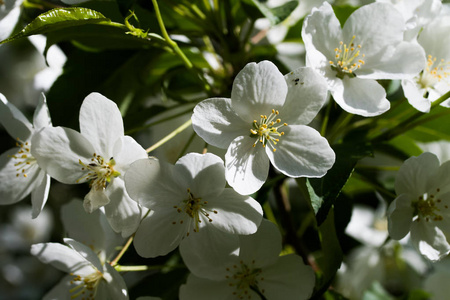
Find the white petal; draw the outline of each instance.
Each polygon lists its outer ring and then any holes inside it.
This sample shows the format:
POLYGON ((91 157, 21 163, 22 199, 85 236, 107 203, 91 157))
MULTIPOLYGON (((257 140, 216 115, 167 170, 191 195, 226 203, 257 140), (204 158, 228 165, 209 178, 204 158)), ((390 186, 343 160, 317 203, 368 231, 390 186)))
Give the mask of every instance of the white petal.
POLYGON ((413 222, 411 229, 411 239, 412 243, 416 246, 421 254, 425 256, 430 260, 435 261, 440 259, 450 253, 450 246, 446 239, 445 234, 438 228, 429 223, 421 222, 413 222))
POLYGON ((30 136, 33 131, 32 124, 28 120, 12 103, 8 102, 5 96, 0 93, 0 122, 4 127, 10 136, 15 139, 19 138, 24 142, 28 140, 30 136))
POLYGON ((94 270, 91 263, 89 262, 73 249, 65 245, 57 243, 42 243, 38 244, 31 245, 31 254, 37 257, 41 261, 46 264, 50 264, 57 269, 67 273, 75 273, 81 275, 87 275, 93 273, 94 270))
POLYGON ((427 113, 430 111, 431 104, 430 100, 423 97, 424 93, 426 92, 425 90, 420 88, 420 87, 414 80, 410 79, 404 79, 406 80, 402 80, 402 86, 404 94, 408 101, 413 107, 422 112, 427 113))
POLYGON ((303 176, 310 177, 322 177, 333 165, 335 161, 335 154, 329 145, 327 140, 323 137, 313 128, 303 125, 290 125, 282 129, 286 133, 278 139, 281 140, 277 143, 275 152, 268 146, 266 152, 270 160, 277 170, 290 177, 299 177, 303 176))
MULTIPOLYGON (((263 61, 257 64, 255 63, 248 63, 237 75, 233 83, 231 98, 231 104, 233 109, 240 118, 251 126, 253 120, 258 118, 261 114, 265 115, 269 115, 272 109, 279 110, 283 105, 285 101, 287 93, 287 85, 283 76, 275 65, 269 61, 263 61)), ((248 130, 252 128, 250 126, 248 130)))
POLYGON ((246 262, 250 262, 255 261, 255 266, 261 268, 269 266, 273 264, 277 261, 282 248, 280 231, 276 225, 265 219, 263 219, 259 227, 257 232, 251 235, 240 236, 240 247, 239 258, 246 262))
POLYGON ((390 103, 386 98, 386 93, 383 87, 374 80, 369 79, 349 78, 346 75, 342 81, 343 85, 341 91, 340 87, 331 90, 334 99, 343 109, 350 113, 368 117, 379 115, 390 109, 390 103))
POLYGON ((72 281, 75 277, 72 275, 66 275, 46 294, 44 295, 43 300, 48 300, 65 299, 69 300, 71 295, 69 291, 70 289, 74 287, 74 285, 72 285, 72 281))
POLYGON ((17 5, 22 2, 21 1, 17 1, 17 3, 13 9, 9 11, 7 15, 0 20, 0 40, 3 40, 9 37, 13 31, 19 19, 21 11, 21 5, 17 5))
MULTIPOLYGON (((212 198, 201 198, 209 203, 207 207, 210 210, 216 210, 217 214, 211 212, 209 217, 212 219, 211 225, 225 232, 242 235, 246 235, 255 233, 259 226, 261 221, 263 212, 261 206, 257 201, 250 197, 240 195, 230 188, 226 188, 220 195, 212 198)), ((204 222, 208 221, 205 217, 204 222)))
POLYGON ((411 204, 412 200, 408 194, 400 194, 390 205, 387 212, 388 222, 388 228, 389 234, 393 239, 398 240, 402 239, 410 231, 414 210, 411 204))
POLYGON ((50 183, 51 179, 49 175, 45 174, 45 172, 41 170, 39 171, 43 174, 41 176, 43 177, 40 183, 36 185, 36 186, 33 190, 31 196, 31 200, 33 209, 32 214, 32 218, 34 218, 38 217, 41 211, 44 207, 47 201, 50 187, 50 183))
POLYGON ((85 163, 89 162, 95 151, 89 141, 79 133, 71 129, 62 127, 47 127, 32 136, 32 141, 31 154, 35 157, 40 167, 48 173, 53 178, 63 183, 70 184, 76 184, 77 180, 85 176, 87 172, 82 170, 82 166, 79 162, 80 158, 85 163))
POLYGON ((148 158, 148 156, 144 148, 135 141, 132 137, 128 136, 123 136, 116 141, 113 153, 113 157, 116 163, 115 168, 121 173, 122 177, 126 171, 131 164, 135 161, 139 159, 143 159, 148 158))
MULTIPOLYGON (((236 287, 229 287, 227 281, 216 281, 199 278, 192 274, 187 278, 187 284, 181 285, 179 294, 180 300, 189 300, 193 299, 202 300, 211 300, 213 295, 214 300, 235 300, 237 296, 233 295, 234 290, 235 292, 236 287)), ((252 290, 251 293, 252 299, 258 299, 256 294, 252 290)))
POLYGON ((235 139, 230 145, 225 156, 226 172, 225 174, 228 184, 234 188, 239 194, 251 194, 259 190, 266 180, 269 172, 269 160, 261 144, 259 143, 253 148, 254 139, 247 136, 242 136, 235 139))
POLYGON ((193 153, 188 153, 177 161, 174 168, 175 179, 182 177, 184 180, 180 181, 180 185, 187 181, 189 185, 185 188, 189 188, 194 196, 201 197, 212 197, 216 196, 222 192, 226 184, 224 163, 220 157, 210 153, 203 154, 193 153))
POLYGON ((180 245, 180 252, 184 262, 192 273, 199 277, 212 280, 224 280, 227 274, 226 267, 235 260, 229 259, 233 252, 235 252, 239 247, 239 239, 238 235, 226 233, 216 229, 211 226, 204 226, 199 232, 193 233, 187 238, 183 239, 180 245))
POLYGON ((380 53, 369 58, 365 59, 365 65, 359 70, 355 71, 357 77, 368 79, 399 79, 410 78, 420 73, 426 64, 425 52, 421 46, 413 43, 402 42, 398 44, 389 46, 380 53))
POLYGON ((288 92, 284 106, 280 112, 280 116, 283 122, 287 122, 289 124, 309 124, 314 119, 325 102, 328 92, 327 84, 322 77, 311 68, 303 67, 286 74, 285 77, 288 87, 288 92))
POLYGON ((97 189, 94 187, 92 187, 89 192, 84 198, 83 205, 84 208, 86 212, 91 213, 101 207, 106 205, 110 203, 110 200, 104 189, 97 189))
MULTIPOLYGON (((86 259, 93 267, 100 271, 104 270, 103 269, 102 265, 96 253, 94 253, 92 249, 90 247, 79 242, 69 238, 64 238, 64 242, 70 246, 73 249, 80 255, 86 259)), ((76 273, 79 274, 81 273, 76 273)))
POLYGON ((241 119, 234 111, 231 106, 231 99, 223 98, 211 98, 203 101, 196 105, 191 119, 193 128, 198 135, 209 144, 221 148, 226 149, 229 145, 236 137, 248 132, 252 124, 248 124, 241 119))
POLYGON ((112 101, 98 93, 90 93, 84 100, 81 106, 79 119, 80 123, 80 133, 92 143, 96 151, 101 152, 104 156, 109 158, 113 155, 112 151, 117 139, 124 135, 123 120, 117 105, 112 101))
POLYGON ((290 300, 304 300, 309 299, 312 294, 315 282, 315 274, 311 267, 305 265, 299 256, 291 254, 292 255, 281 256, 275 264, 270 266, 263 270, 264 280, 259 282, 258 286, 260 290, 264 290, 264 294, 267 299, 278 299, 281 290, 283 294, 283 299, 290 300))
POLYGON ((114 178, 113 180, 106 189, 109 198, 111 202, 105 206, 105 210, 108 221, 114 231, 121 232, 123 237, 127 237, 134 233, 137 229, 141 220, 141 210, 137 202, 131 199, 125 189, 124 182, 121 178, 114 178))
POLYGON ((395 45, 399 43, 403 40, 403 32, 405 25, 402 15, 391 5, 383 3, 373 3, 361 7, 352 13, 346 22, 343 28, 343 35, 345 40, 343 42, 348 44, 353 36, 355 36, 354 44, 362 46, 361 53, 366 55, 364 60, 368 60, 373 55, 384 49, 387 45, 395 45))
POLYGON ((123 278, 112 266, 107 263, 104 265, 110 275, 111 275, 112 279, 105 287, 107 290, 108 299, 119 300, 123 299, 124 300, 129 299, 128 294, 127 287, 123 278))
POLYGON ((397 174, 395 182, 395 191, 398 196, 403 193, 418 197, 429 191, 432 186, 432 184, 436 179, 435 177, 438 171, 440 162, 439 160, 434 154, 426 152, 417 157, 412 157, 406 160, 400 168, 399 172, 397 174))
POLYGON ((87 214, 83 207, 82 201, 78 200, 73 200, 61 207, 61 219, 67 236, 86 245, 90 245, 96 253, 104 248, 105 240, 100 220, 101 214, 100 210, 95 211, 90 214, 87 214))
POLYGON ((125 175, 125 183, 126 189, 131 199, 148 208, 155 209, 158 207, 169 207, 175 203, 177 204, 187 197, 187 190, 177 186, 178 183, 174 180, 173 170, 174 166, 152 158, 135 161, 129 168, 125 175))
POLYGON ((334 49, 339 46, 339 42, 343 40, 342 35, 341 25, 336 17, 330 4, 325 1, 319 9, 313 9, 311 14, 305 20, 302 29, 302 38, 304 41, 309 63, 315 68, 320 61, 334 59, 335 55, 334 49), (322 54, 325 57, 321 57, 322 54))
POLYGON ((21 172, 17 170, 19 166, 14 166, 18 161, 10 156, 17 155, 18 148, 13 148, 0 155, 0 204, 2 205, 15 203, 21 200, 33 191, 42 181, 45 175, 36 164, 31 166, 26 173, 28 177, 24 177, 21 172))
MULTIPOLYGON (((188 227, 189 223, 188 220, 184 220, 183 224, 178 223, 174 224, 171 223, 179 220, 179 215, 174 208, 170 209, 155 211, 143 220, 136 233, 134 240, 134 246, 138 254, 143 257, 154 257, 162 255, 165 255, 176 248, 184 237, 185 238, 188 231, 188 227)), ((182 218, 189 218, 184 212, 182 218)))
POLYGON ((46 101, 45 95, 42 93, 39 99, 38 104, 35 110, 33 118, 33 125, 35 130, 38 130, 45 127, 52 126, 49 110, 46 101))

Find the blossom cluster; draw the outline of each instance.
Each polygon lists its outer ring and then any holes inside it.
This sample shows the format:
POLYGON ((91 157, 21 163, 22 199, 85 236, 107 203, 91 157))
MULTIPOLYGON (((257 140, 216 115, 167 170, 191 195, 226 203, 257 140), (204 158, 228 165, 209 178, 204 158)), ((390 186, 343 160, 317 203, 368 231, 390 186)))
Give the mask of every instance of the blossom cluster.
MULTIPOLYGON (((321 251, 326 254, 330 239, 324 228, 335 227, 333 206, 339 207, 338 196, 346 184, 351 184, 358 157, 353 150, 364 144, 372 147, 396 145, 389 139, 421 123, 415 118, 400 116, 390 130, 383 131, 377 117, 393 110, 384 81, 397 82, 415 115, 450 106, 448 98, 450 67, 450 17, 439 0, 416 1, 407 7, 381 0, 357 8, 342 25, 329 2, 320 1, 309 7, 298 35, 305 47, 305 66, 288 70, 269 60, 246 62, 240 70, 234 70, 228 93, 212 89, 211 78, 205 76, 203 82, 211 85, 192 106, 187 124, 203 145, 218 147, 217 156, 205 146, 202 153, 183 149, 174 164, 152 152, 159 144, 146 150, 138 135, 132 137, 126 129, 124 106, 95 91, 84 97, 79 110, 79 130, 52 124, 52 112, 44 93, 39 97, 32 122, 1 93, 0 122, 17 145, 0 156, 0 205, 17 203, 31 194, 32 218, 39 218, 49 198, 52 178, 56 186, 80 184, 85 198, 71 201, 61 207, 61 218, 65 233, 64 244, 52 242, 33 242, 30 253, 40 261, 68 274, 45 295, 43 299, 130 299, 128 283, 122 272, 141 270, 136 266, 123 266, 118 263, 132 242, 138 257, 151 259, 178 253, 183 266, 190 272, 177 291, 179 299, 307 299, 328 289, 334 275, 328 276, 314 245, 301 245, 291 239, 307 232, 305 228, 311 226, 317 233, 321 251), (287 178, 293 178, 301 190, 290 194, 302 199, 314 221, 298 227, 290 218, 291 208, 282 185, 287 178), (275 190, 276 213, 270 208, 270 201, 261 196, 267 189, 275 190), (333 108, 342 112, 334 129, 326 128, 333 108), (366 130, 364 142, 353 143, 349 131, 357 135, 366 130), (335 170, 346 167, 346 161, 351 161, 351 170, 344 175, 335 170), (359 121, 347 126, 354 115, 359 121), (347 153, 337 152, 348 144, 347 153), (325 209, 326 220, 319 220, 325 209)), ((346 233, 364 246, 341 269, 336 286, 343 285, 342 292, 357 299, 365 292, 361 288, 370 271, 361 275, 358 270, 366 269, 382 275, 386 257, 407 260, 396 252, 400 246, 410 250, 418 266, 426 259, 431 262, 441 260, 450 253, 450 163, 425 148, 416 155, 410 155, 397 170, 393 192, 375 182, 381 209, 375 217, 371 209, 355 207, 346 233), (370 227, 384 217, 388 222, 381 232, 360 228, 363 221, 370 227), (362 212, 366 217, 355 226, 356 215, 362 212), (352 277, 358 278, 358 288, 352 288, 352 277), (364 264, 376 260, 369 268, 364 264)), ((21 0, 12 5, 1 3, 0 29, 17 16, 21 0)), ((371 280, 383 283, 384 277, 371 280)), ((69 5, 83 2, 70 0, 69 5)))

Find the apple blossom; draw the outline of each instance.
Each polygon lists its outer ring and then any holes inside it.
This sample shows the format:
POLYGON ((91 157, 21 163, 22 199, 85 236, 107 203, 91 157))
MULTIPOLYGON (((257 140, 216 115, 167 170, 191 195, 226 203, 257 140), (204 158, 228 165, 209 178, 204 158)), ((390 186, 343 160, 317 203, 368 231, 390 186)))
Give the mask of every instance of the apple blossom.
POLYGON ((377 0, 377 2, 382 2, 392 4, 402 15, 405 21, 406 21, 405 40, 409 41, 414 39, 423 27, 431 21, 438 15, 441 10, 442 5, 441 0, 377 0))
MULTIPOLYGON (((450 83, 449 79, 450 73, 450 38, 448 34, 450 27, 450 22, 449 15, 435 19, 424 28, 417 39, 418 43, 423 47, 427 55, 427 61, 422 66, 422 72, 415 77, 410 79, 405 79, 401 81, 405 96, 413 107, 422 112, 430 112, 431 103, 450 90, 450 83)), ((450 107, 450 101, 448 100, 440 104, 443 106, 450 107)))
POLYGON ((116 104, 99 93, 92 93, 85 98, 80 110, 80 133, 68 128, 60 127, 51 127, 41 131, 33 137, 32 142, 35 146, 32 150, 33 155, 41 166, 53 178, 63 183, 70 184, 89 182, 91 191, 84 197, 84 207, 87 212, 92 212, 99 207, 106 206, 105 211, 109 222, 116 232, 122 232, 122 236, 128 236, 134 233, 141 219, 141 208, 129 198, 124 186, 123 177, 129 165, 135 160, 147 157, 145 150, 132 138, 124 135, 123 121, 119 110, 116 104))
POLYGON ((10 204, 18 202, 31 193, 32 211, 32 217, 36 218, 40 213, 46 203, 50 186, 50 178, 37 162, 35 158, 31 153, 31 139, 41 130, 47 127, 51 127, 51 121, 45 97, 42 93, 33 116, 33 125, 27 119, 14 105, 7 101, 4 95, 0 93, 0 122, 11 136, 18 141, 16 143, 17 148, 11 149, 4 153, 0 157, 0 204, 10 204))
POLYGON ((68 235, 78 239, 64 238, 65 242, 68 246, 57 243, 44 243, 32 245, 31 253, 44 263, 48 263, 62 271, 68 273, 56 286, 45 295, 43 299, 128 299, 127 288, 123 279, 119 274, 108 262, 116 247, 123 243, 123 239, 111 229, 102 210, 96 210, 91 215, 84 212, 81 201, 74 200, 63 206, 61 213, 63 224, 68 235))
MULTIPOLYGON (((307 299, 312 295, 315 279, 314 272, 309 266, 305 266, 299 256, 292 254, 279 257, 281 246, 281 236, 277 227, 269 221, 263 220, 257 232, 251 235, 240 236, 240 248, 237 253, 226 256, 218 256, 215 260, 227 266, 223 267, 213 264, 197 273, 192 270, 192 274, 187 278, 187 283, 180 288, 180 299, 195 299, 204 300, 213 298, 222 300, 229 299, 260 299, 258 294, 262 295, 268 300, 278 300, 282 294, 282 299, 294 299, 298 300, 307 299)), ((184 260, 189 265, 206 263, 202 259, 194 263, 184 260)))
MULTIPOLYGON (((206 227, 219 231, 228 232, 234 234, 250 234, 255 233, 262 219, 262 209, 259 203, 250 197, 240 195, 230 188, 225 188, 225 181, 223 161, 217 156, 209 153, 205 154, 189 153, 181 158, 173 165, 152 158, 135 161, 130 167, 125 176, 125 184, 130 196, 141 205, 152 210, 150 214, 143 220, 136 233, 134 241, 134 245, 139 255, 146 257, 154 257, 167 254, 190 237, 201 231, 206 227)), ((202 247, 206 251, 208 246, 202 247)))
POLYGON ((249 63, 237 75, 232 88, 231 98, 209 98, 199 103, 194 109, 192 120, 194 131, 208 143, 216 147, 228 149, 225 158, 227 182, 240 194, 250 194, 256 192, 266 180, 269 172, 269 160, 277 170, 290 177, 321 177, 334 165, 335 155, 328 143, 315 129, 304 125, 310 123, 317 114, 326 99, 326 86, 322 79, 310 68, 300 68, 283 76, 274 64, 268 61, 257 63, 249 63))
POLYGON ((450 246, 447 236, 449 235, 448 226, 450 219, 450 162, 448 161, 440 165, 438 158, 432 153, 425 152, 419 156, 407 159, 401 167, 397 175, 395 183, 395 189, 397 197, 390 205, 387 212, 388 220, 388 228, 389 234, 393 239, 400 240, 409 232, 411 233, 411 241, 417 248, 421 254, 432 260, 437 260, 450 253, 450 246))
POLYGON ((410 78, 418 74, 423 67, 425 60, 424 51, 420 46, 412 42, 403 41, 403 33, 405 29, 405 23, 402 16, 392 5, 384 3, 374 3, 360 7, 350 15, 342 28, 329 3, 325 2, 319 9, 313 9, 311 14, 305 19, 302 29, 302 37, 306 47, 307 65, 313 67, 326 79, 328 87, 335 101, 347 112, 364 116, 373 116, 381 114, 391 108, 384 88, 375 81, 379 79, 399 79, 410 78))

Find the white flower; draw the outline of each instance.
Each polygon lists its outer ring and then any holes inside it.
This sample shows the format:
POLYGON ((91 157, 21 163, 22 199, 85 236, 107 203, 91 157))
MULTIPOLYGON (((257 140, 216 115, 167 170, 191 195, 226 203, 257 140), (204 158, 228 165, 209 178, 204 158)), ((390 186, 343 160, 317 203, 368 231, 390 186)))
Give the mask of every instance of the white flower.
POLYGON ((423 285, 423 289, 430 294, 429 300, 447 300, 450 293, 450 286, 448 283, 450 279, 450 261, 448 257, 442 260, 433 264, 433 270, 426 278, 423 285))
POLYGON ((19 19, 21 11, 21 7, 23 0, 5 0, 0 2, 0 41, 1 41, 9 37, 13 31, 19 19))
POLYGON ((122 278, 116 270, 107 263, 102 263, 94 251, 87 246, 72 239, 66 238, 63 240, 69 247, 65 245, 57 243, 46 243, 33 245, 31 249, 31 254, 37 257, 44 263, 49 264, 62 271, 68 273, 43 299, 128 299, 127 289, 122 278))
POLYGON ((260 299, 258 293, 264 295, 266 300, 291 299, 307 299, 312 295, 315 279, 314 272, 309 266, 305 266, 299 256, 291 254, 280 257, 281 247, 281 236, 277 227, 268 221, 264 220, 255 234, 240 237, 240 248, 238 253, 226 256, 217 256, 217 262, 221 262, 220 268, 214 263, 199 273, 194 272, 189 276, 186 284, 181 286, 179 295, 181 300, 192 299, 204 300, 213 298, 222 300, 229 299, 260 299))
POLYGON ((137 161, 133 163, 125 176, 125 182, 129 195, 135 200, 152 211, 142 222, 135 235, 134 245, 139 255, 146 257, 153 257, 166 254, 188 239, 190 235, 194 235, 206 227, 211 227, 217 230, 237 234, 250 234, 256 232, 262 217, 262 209, 259 203, 250 197, 237 194, 232 188, 225 188, 224 163, 219 157, 208 153, 203 155, 194 153, 190 153, 181 158, 173 165, 154 159, 146 159, 137 161))
POLYGON ((57 243, 44 243, 32 245, 31 254, 39 258, 42 262, 47 263, 64 272, 69 273, 51 290, 45 295, 43 299, 128 299, 128 293, 124 280, 114 268, 108 262, 109 258, 115 252, 116 247, 123 244, 123 239, 111 229, 102 210, 97 210, 90 214, 85 213, 80 200, 73 200, 62 207, 61 216, 65 230, 70 238, 64 239, 65 243, 71 247, 57 243))
POLYGON ((255 192, 263 185, 267 178, 271 162, 276 169, 289 177, 322 177, 334 163, 335 155, 328 143, 315 129, 304 125, 310 123, 322 106, 326 98, 326 86, 322 79, 310 68, 300 68, 283 77, 274 64, 268 61, 247 64, 237 76, 233 84, 231 98, 212 98, 204 100, 196 106, 192 117, 193 127, 197 134, 210 144, 222 148, 228 148, 225 158, 227 182, 240 194, 250 194, 255 192))
POLYGON ((330 92, 337 103, 347 112, 364 116, 373 116, 381 114, 390 108, 390 104, 386 97, 386 93, 382 86, 375 81, 379 79, 400 79, 412 77, 419 73, 423 67, 425 60, 423 49, 417 44, 403 41, 403 32, 405 28, 405 23, 401 15, 392 5, 381 3, 374 3, 361 7, 351 14, 342 28, 331 7, 328 3, 324 3, 319 9, 313 9, 312 14, 305 19, 302 30, 302 37, 306 47, 307 65, 315 68, 326 79, 330 92))
POLYGON ((387 212, 388 220, 388 228, 389 234, 393 239, 400 240, 409 232, 411 232, 411 241, 424 256, 431 260, 437 260, 450 252, 450 247, 447 237, 450 233, 449 229, 450 221, 450 161, 440 165, 438 158, 433 154, 426 152, 417 157, 412 157, 406 160, 399 170, 395 183, 395 189, 397 197, 390 205, 387 212))
POLYGON ((411 247, 403 246, 397 242, 392 240, 382 247, 376 246, 370 246, 362 245, 353 249, 348 255, 346 261, 339 269, 335 287, 337 291, 350 300, 356 300, 365 299, 364 294, 374 283, 378 283, 388 290, 400 292, 406 292, 417 288, 421 281, 427 269, 427 266, 422 257, 411 247))
POLYGON ((442 140, 438 141, 425 143, 417 143, 417 144, 423 152, 430 152, 436 155, 441 163, 443 163, 450 160, 450 142, 446 140, 442 140))
MULTIPOLYGON (((406 79, 402 80, 402 86, 406 97, 411 105, 421 112, 429 112, 431 103, 450 90, 450 83, 449 79, 450 73, 450 37, 448 33, 450 29, 450 16, 444 16, 436 19, 427 25, 420 34, 417 40, 419 44, 423 47, 427 55, 427 61, 422 66, 423 71, 418 75, 411 79, 406 79)), ((450 101, 446 101, 440 104, 450 108, 450 101)))
POLYGON ((35 158, 30 152, 31 148, 31 144, 30 140, 42 129, 51 127, 51 121, 45 97, 42 93, 33 116, 33 125, 27 119, 13 104, 9 103, 3 94, 0 94, 0 123, 3 125, 10 136, 17 140, 16 144, 18 148, 11 149, 4 153, 0 157, 0 204, 10 204, 18 202, 31 193, 32 211, 32 217, 36 218, 39 214, 46 203, 50 186, 50 178, 45 171, 40 168, 35 158))
POLYGON ((89 182, 91 189, 84 199, 84 207, 87 212, 91 212, 100 207, 106 205, 105 209, 108 220, 115 231, 122 232, 122 236, 129 236, 136 230, 141 218, 141 208, 133 201, 129 197, 125 190, 123 177, 129 165, 135 160, 147 157, 145 150, 130 137, 124 135, 123 121, 119 109, 115 103, 98 93, 92 93, 85 98, 80 110, 80 133, 68 128, 60 127, 50 127, 43 130, 34 136, 32 140, 33 146, 32 153, 40 165, 50 176, 63 183, 70 184, 89 182))
POLYGON ((401 13, 403 17, 406 22, 406 29, 404 38, 408 41, 413 40, 417 35, 423 26, 424 26, 434 19, 439 13, 441 9, 442 5, 441 0, 377 0, 377 2, 382 2, 391 4, 401 13))

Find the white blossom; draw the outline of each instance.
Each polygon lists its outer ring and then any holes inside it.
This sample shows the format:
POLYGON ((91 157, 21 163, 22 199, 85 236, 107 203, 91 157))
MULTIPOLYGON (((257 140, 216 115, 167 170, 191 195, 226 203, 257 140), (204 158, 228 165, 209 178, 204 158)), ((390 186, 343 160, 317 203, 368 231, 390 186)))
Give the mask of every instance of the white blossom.
MULTIPOLYGON (((190 153, 179 159, 175 166, 152 158, 137 161, 133 163, 125 176, 126 187, 131 197, 143 206, 152 210, 150 214, 143 220, 136 233, 134 241, 134 245, 139 255, 146 257, 153 257, 166 254, 175 249, 178 245, 204 229, 206 227, 219 231, 235 234, 250 234, 256 232, 262 217, 262 209, 259 203, 250 197, 240 195, 230 188, 225 188, 225 181, 223 161, 218 157, 210 153, 204 154, 190 153)), ((207 252, 208 246, 204 246, 203 250, 207 252)))
POLYGON ((447 239, 449 234, 450 210, 450 161, 440 165, 439 160, 434 154, 426 152, 419 156, 407 159, 401 167, 397 175, 395 183, 395 189, 397 197, 390 205, 387 212, 388 220, 388 228, 389 234, 393 239, 400 240, 409 232, 411 233, 411 241, 421 254, 432 260, 438 260, 450 252, 450 245, 447 239))
POLYGON ((219 264, 212 264, 201 269, 200 273, 189 267, 199 264, 205 264, 205 260, 191 261, 185 260, 192 273, 187 279, 187 283, 181 286, 179 295, 181 300, 190 299, 204 300, 213 298, 221 300, 242 299, 261 299, 257 294, 261 294, 268 300, 287 299, 294 299, 298 300, 307 299, 312 295, 315 279, 314 272, 309 266, 305 266, 301 258, 294 254, 279 256, 281 249, 281 236, 277 227, 265 219, 255 234, 239 237, 240 247, 237 253, 226 256, 217 256, 216 260, 219 264))
POLYGON ((310 68, 300 68, 283 77, 274 64, 268 61, 257 63, 249 63, 237 75, 232 88, 231 98, 212 98, 204 100, 196 106, 192 117, 193 127, 197 134, 210 144, 220 148, 228 148, 225 158, 227 182, 240 194, 250 194, 256 192, 267 179, 270 163, 279 171, 290 177, 321 177, 334 165, 335 155, 328 143, 315 129, 307 126, 317 114, 326 99, 326 86, 322 79, 310 68))
POLYGON ((375 81, 381 79, 399 79, 410 78, 418 74, 423 67, 425 60, 424 51, 420 46, 412 42, 403 41, 403 35, 405 28, 405 22, 402 16, 392 5, 383 3, 375 3, 363 6, 352 13, 342 28, 332 9, 331 5, 326 2, 319 8, 312 10, 311 14, 305 19, 302 30, 302 37, 306 47, 307 65, 313 67, 326 79, 328 87, 335 101, 347 112, 364 116, 373 116, 381 114, 390 108, 390 104, 386 97, 385 89, 375 81))
POLYGON ((81 201, 73 200, 62 207, 61 214, 63 224, 68 236, 73 238, 64 238, 65 245, 57 243, 44 243, 32 245, 31 253, 44 263, 48 264, 68 274, 44 296, 44 300, 57 299, 110 299, 115 300, 128 299, 127 288, 123 279, 120 275, 109 263, 109 259, 119 245, 123 244, 123 239, 111 229, 102 210, 96 210, 91 215, 84 212, 81 201))
POLYGON ((9 150, 0 156, 0 204, 10 204, 18 202, 31 193, 32 211, 32 217, 35 218, 39 215, 47 200, 50 186, 50 178, 37 162, 31 151, 32 145, 31 140, 40 130, 51 127, 51 121, 45 97, 42 93, 33 116, 33 123, 30 123, 27 119, 14 105, 7 101, 4 95, 0 93, 0 122, 5 128, 9 135, 15 139, 17 147, 9 150))
POLYGON ((87 212, 91 212, 104 205, 106 214, 111 225, 116 232, 122 232, 122 236, 128 236, 135 232, 141 218, 141 208, 133 201, 129 197, 125 190, 123 177, 127 169, 132 162, 138 159, 147 157, 145 150, 132 138, 124 135, 123 121, 119 109, 115 103, 98 93, 91 93, 84 100, 80 110, 80 133, 66 127, 51 127, 41 131, 32 138, 33 146, 32 153, 42 168, 53 178, 63 183, 70 184, 89 182, 91 189, 84 199, 84 207, 87 212))
MULTIPOLYGON (((422 72, 413 78, 401 80, 405 96, 413 107, 422 112, 430 112, 431 103, 450 90, 450 83, 449 79, 450 73, 450 38, 448 34, 450 27, 450 16, 446 16, 435 19, 424 28, 417 39, 418 43, 423 47, 427 55, 427 61, 422 66, 422 72)), ((443 106, 450 107, 450 101, 448 100, 440 104, 443 106)))

